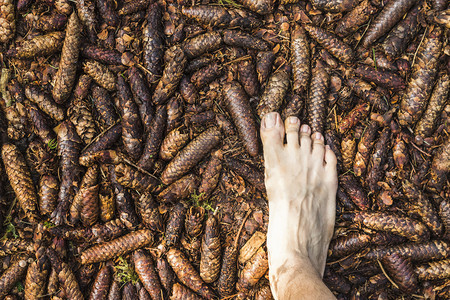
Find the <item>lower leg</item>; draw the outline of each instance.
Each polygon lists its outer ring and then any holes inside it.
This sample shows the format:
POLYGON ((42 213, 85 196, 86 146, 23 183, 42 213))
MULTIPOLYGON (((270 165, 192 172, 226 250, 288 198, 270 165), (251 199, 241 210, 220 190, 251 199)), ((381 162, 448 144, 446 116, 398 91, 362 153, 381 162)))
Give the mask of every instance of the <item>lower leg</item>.
POLYGON ((272 291, 276 299, 334 299, 333 295, 323 283, 321 279, 325 266, 327 251, 333 232, 335 215, 335 198, 337 186, 336 159, 334 154, 329 148, 324 146, 324 140, 321 134, 313 134, 312 139, 309 127, 304 124, 300 131, 300 123, 298 118, 292 117, 288 118, 284 126, 278 113, 271 113, 265 116, 261 124, 261 136, 263 141, 265 164, 265 180, 269 203, 269 223, 267 237, 267 244, 269 259, 269 272, 272 291), (283 143, 285 134, 287 143, 283 143))
POLYGON ((281 255, 286 257, 285 262, 279 266, 271 265, 270 268, 269 275, 272 291, 276 299, 334 299, 334 297, 330 290, 323 283, 320 275, 312 265, 308 257, 304 257, 299 253, 289 255, 286 253, 281 255))

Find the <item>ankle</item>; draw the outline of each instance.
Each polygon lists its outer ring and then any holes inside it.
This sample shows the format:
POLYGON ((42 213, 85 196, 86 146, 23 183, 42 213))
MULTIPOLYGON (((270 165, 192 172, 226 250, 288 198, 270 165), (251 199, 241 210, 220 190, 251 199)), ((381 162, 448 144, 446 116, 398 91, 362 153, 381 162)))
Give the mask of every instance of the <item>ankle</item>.
POLYGON ((269 265, 271 269, 276 270, 283 268, 287 266, 313 266, 306 252, 299 251, 298 249, 286 249, 282 252, 278 251, 274 251, 272 256, 272 252, 268 248, 268 253, 269 265))

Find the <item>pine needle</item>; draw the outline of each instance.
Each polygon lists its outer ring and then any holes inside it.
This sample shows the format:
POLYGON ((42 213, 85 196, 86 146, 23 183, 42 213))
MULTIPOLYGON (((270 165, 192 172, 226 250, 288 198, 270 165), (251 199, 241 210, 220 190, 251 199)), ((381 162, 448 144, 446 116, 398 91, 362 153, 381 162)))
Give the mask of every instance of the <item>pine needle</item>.
POLYGON ((374 62, 375 70, 377 70, 377 62, 375 54, 375 49, 372 47, 373 58, 374 62))
POLYGON ((396 289, 399 289, 398 285, 388 276, 381 263, 378 259, 377 261, 382 271, 385 276, 391 283, 396 289))
POLYGON ((411 65, 411 69, 414 66, 416 57, 419 49, 420 48, 427 33, 428 27, 426 27, 421 40, 414 54, 413 60, 411 65))

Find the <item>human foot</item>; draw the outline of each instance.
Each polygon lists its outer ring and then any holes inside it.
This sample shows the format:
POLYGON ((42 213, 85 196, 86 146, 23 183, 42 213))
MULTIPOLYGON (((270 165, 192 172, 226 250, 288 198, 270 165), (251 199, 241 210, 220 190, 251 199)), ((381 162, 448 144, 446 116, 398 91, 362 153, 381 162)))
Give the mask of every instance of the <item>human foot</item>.
POLYGON ((273 269, 279 268, 297 257, 308 259, 319 275, 323 275, 328 248, 333 232, 335 217, 335 199, 337 187, 336 157, 329 147, 325 147, 323 136, 319 133, 313 133, 312 138, 309 126, 305 125, 300 126, 299 118, 293 117, 287 118, 284 126, 279 113, 270 113, 265 115, 261 123, 261 136, 263 144, 265 167, 265 181, 269 204, 269 222, 267 236, 267 245, 269 257, 269 266, 273 269), (286 132, 286 144, 283 143, 286 132))

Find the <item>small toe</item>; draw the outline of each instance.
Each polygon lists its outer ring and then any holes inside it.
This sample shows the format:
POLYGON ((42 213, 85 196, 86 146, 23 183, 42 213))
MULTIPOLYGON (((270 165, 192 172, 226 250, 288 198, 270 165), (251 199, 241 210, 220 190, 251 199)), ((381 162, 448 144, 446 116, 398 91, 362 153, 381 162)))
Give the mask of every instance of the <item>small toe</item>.
POLYGON ((312 136, 312 143, 313 141, 312 151, 313 159, 322 165, 323 165, 324 159, 325 150, 324 139, 323 135, 319 132, 315 132, 312 136))
POLYGON ((327 167, 332 167, 336 169, 337 161, 337 159, 335 153, 331 150, 330 146, 326 145, 325 150, 325 162, 327 167))
POLYGON ((272 157, 276 156, 278 152, 282 151, 283 146, 284 132, 284 126, 280 116, 277 112, 272 112, 265 115, 261 121, 261 125, 260 132, 262 141, 265 160, 266 163, 270 163, 272 157))
POLYGON ((332 183, 336 185, 337 187, 337 161, 336 157, 334 153, 328 145, 325 148, 325 178, 326 182, 332 183))
POLYGON ((297 117, 293 116, 289 117, 285 120, 285 127, 287 146, 289 148, 298 149, 300 145, 299 142, 299 135, 300 121, 297 117))

